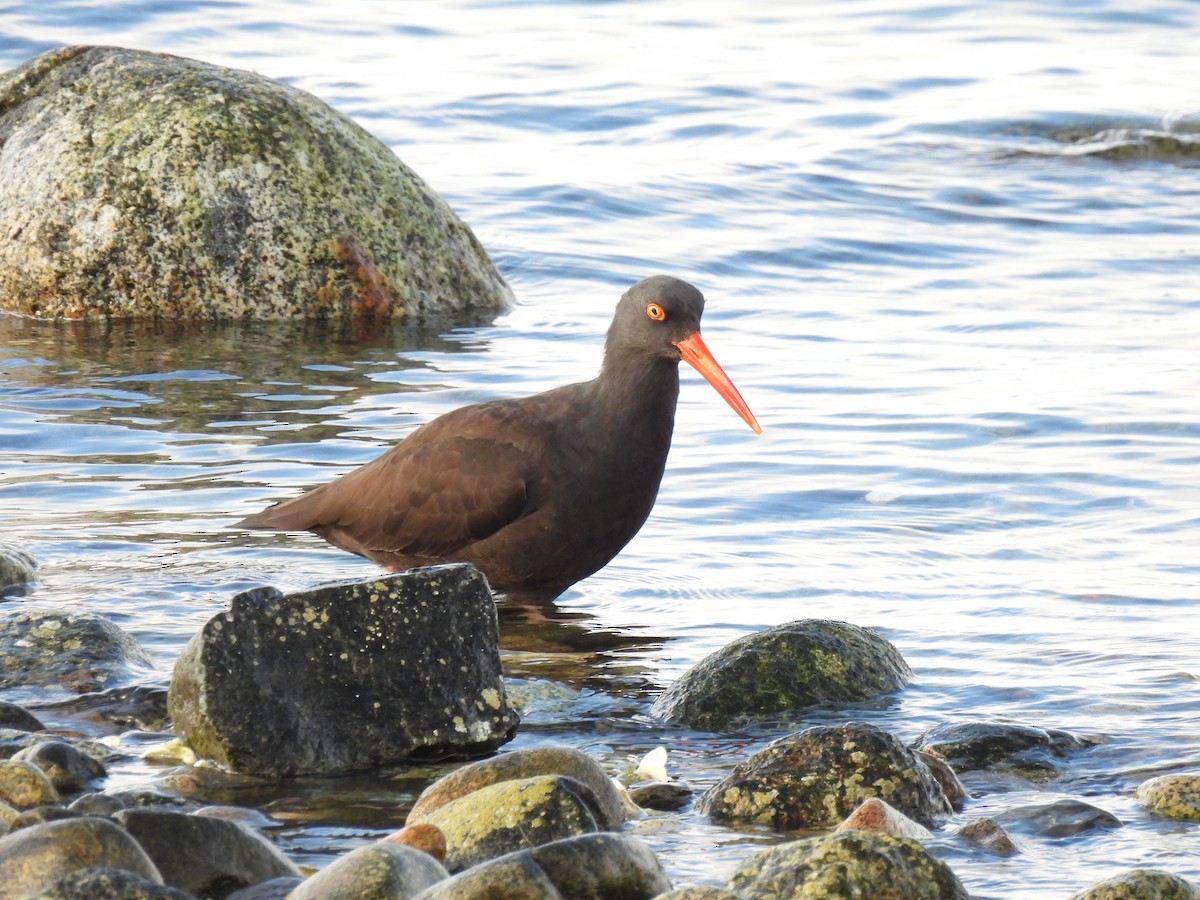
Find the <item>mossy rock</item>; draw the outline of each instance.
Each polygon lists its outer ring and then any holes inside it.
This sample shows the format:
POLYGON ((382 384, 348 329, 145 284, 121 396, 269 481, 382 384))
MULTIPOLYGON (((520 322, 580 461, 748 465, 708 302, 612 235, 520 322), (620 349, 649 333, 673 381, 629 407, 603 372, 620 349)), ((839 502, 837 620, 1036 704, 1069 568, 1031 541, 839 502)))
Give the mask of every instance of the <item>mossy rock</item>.
POLYGON ((816 726, 774 741, 742 763, 700 798, 700 809, 716 821, 766 825, 781 830, 830 826, 837 824, 865 800, 877 796, 907 816, 927 826, 952 811, 939 784, 922 761, 896 737, 870 724, 848 723, 841 726, 816 726))
POLYGON ((655 715, 699 729, 726 730, 751 721, 825 703, 863 702, 902 688, 913 675, 897 649, 876 632, 843 622, 809 619, 788 623, 737 639, 694 665, 659 697, 652 710, 655 715))
POLYGON ((874 900, 967 900, 968 894, 958 878, 946 864, 932 856, 917 841, 892 835, 850 831, 787 843, 759 853, 745 861, 730 878, 729 888, 746 900, 764 900, 787 897, 791 900, 835 900, 870 897, 874 900))
POLYGON ((1178 876, 1162 871, 1147 869, 1133 869, 1098 883, 1072 896, 1070 900, 1200 900, 1200 887, 1178 876))
POLYGON ((386 146, 315 96, 255 74, 162 54, 110 47, 75 46, 49 51, 0 77, 0 233, 0 309, 42 317, 113 316, 221 319, 337 318, 502 309, 511 304, 512 295, 472 233, 447 204, 386 146))
POLYGON ((1137 788, 1136 797, 1147 809, 1169 818, 1196 821, 1200 821, 1200 773, 1163 775, 1144 782, 1137 788))

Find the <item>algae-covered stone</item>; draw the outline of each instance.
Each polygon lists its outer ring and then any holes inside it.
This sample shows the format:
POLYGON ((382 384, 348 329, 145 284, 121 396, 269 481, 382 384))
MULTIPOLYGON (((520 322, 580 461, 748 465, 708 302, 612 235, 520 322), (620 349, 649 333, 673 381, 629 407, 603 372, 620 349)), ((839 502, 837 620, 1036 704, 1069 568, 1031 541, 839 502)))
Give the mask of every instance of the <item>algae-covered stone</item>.
POLYGON ((507 702, 500 664, 495 604, 485 580, 472 566, 452 565, 321 587, 287 596, 267 587, 234 596, 230 611, 214 616, 187 645, 176 662, 168 702, 175 728, 196 752, 238 772, 266 775, 333 773, 363 770, 412 758, 437 758, 488 753, 511 737, 519 720, 507 702))
POLYGON ((466 765, 439 779, 424 790, 407 817, 409 822, 419 821, 450 801, 495 783, 544 775, 563 775, 582 783, 590 789, 596 801, 595 817, 600 829, 615 829, 626 821, 625 809, 616 787, 600 765, 588 755, 574 748, 557 746, 519 749, 466 765))
POLYGON ((1144 782, 1137 788, 1135 796, 1147 809, 1169 818, 1196 821, 1200 821, 1200 774, 1170 774, 1157 777, 1144 782))
POLYGON ((583 835, 512 853, 474 867, 423 892, 418 900, 478 900, 483 897, 510 900, 648 900, 671 889, 670 883, 652 850, 638 838, 608 833, 583 835))
POLYGON ((1113 829, 1122 827, 1123 823, 1112 813, 1086 802, 1070 798, 1062 798, 1051 802, 1007 809, 997 815, 997 819, 1009 827, 1045 837, 1062 837, 1071 836, 1100 828, 1113 829))
POLYGON ((36 766, 28 762, 10 759, 0 761, 0 800, 18 809, 23 809, 56 802, 60 799, 58 792, 47 776, 36 766))
POLYGON ((288 895, 288 900, 407 900, 429 887, 448 878, 449 874, 441 864, 427 854, 408 846, 392 843, 375 843, 358 849, 341 857, 307 880, 288 895))
POLYGON ((848 723, 841 726, 817 726, 775 740, 742 763, 701 798, 700 809, 719 822, 743 822, 767 825, 780 830, 836 825, 867 798, 878 797, 925 826, 952 811, 940 787, 923 762, 891 734, 866 723, 848 723))
POLYGON ((1059 761, 1066 759, 1070 753, 1088 746, 1087 742, 1065 731, 1004 723, 988 722, 964 722, 938 726, 921 735, 915 745, 920 750, 934 753, 944 759, 958 772, 985 769, 1009 772, 1036 781, 1044 781, 1061 771, 1059 761))
POLYGON ((871 699, 904 686, 913 674, 895 647, 875 632, 843 622, 809 619, 785 624, 740 638, 700 661, 676 681, 655 702, 652 712, 662 718, 709 730, 726 729, 752 719, 798 710, 818 703, 855 702, 871 699))
POLYGON ((96 614, 62 609, 23 606, 0 616, 0 688, 24 686, 58 686, 76 693, 97 691, 131 675, 132 670, 150 667, 151 661, 134 639, 109 620, 96 614))
POLYGON ((1072 896, 1069 900, 1200 900, 1200 887, 1178 876, 1166 872, 1149 869, 1133 869, 1098 883, 1072 896))
POLYGON ((455 872, 514 851, 600 830, 597 821, 600 814, 595 795, 588 787, 572 778, 560 775, 543 775, 530 778, 503 781, 488 785, 445 804, 417 821, 434 825, 442 832, 446 840, 446 868, 455 872))
POLYGON ((153 863, 135 840, 115 823, 103 818, 86 817, 49 822, 23 829, 0 839, 0 883, 7 892, 6 896, 19 897, 33 895, 52 886, 61 878, 81 869, 108 868, 125 870, 156 883, 162 883, 162 879, 153 863))
POLYGON ((957 877, 946 864, 932 856, 917 841, 888 834, 849 831, 784 844, 759 853, 745 861, 730 879, 728 887, 746 900, 764 900, 787 897, 791 900, 850 900, 869 897, 873 900, 967 900, 968 894, 957 877))
POLYGON ((69 792, 81 790, 88 782, 106 775, 106 767, 95 758, 63 740, 47 740, 19 751, 12 759, 30 762, 41 770, 59 791, 69 792))
POLYGON ((511 303, 510 292, 473 235, 444 202, 386 146, 320 100, 300 90, 252 73, 161 54, 110 47, 69 47, 47 52, 0 77, 0 293, 0 308, 43 317, 97 315, 224 318, 334 317, 503 308, 511 303))

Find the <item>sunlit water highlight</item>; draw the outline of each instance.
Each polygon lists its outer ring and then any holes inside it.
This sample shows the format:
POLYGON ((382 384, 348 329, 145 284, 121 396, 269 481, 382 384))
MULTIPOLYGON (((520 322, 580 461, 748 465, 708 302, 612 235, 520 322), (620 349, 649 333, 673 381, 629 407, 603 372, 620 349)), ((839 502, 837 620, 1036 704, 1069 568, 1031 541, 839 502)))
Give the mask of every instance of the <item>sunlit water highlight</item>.
MULTIPOLYGON (((511 668, 580 690, 531 709, 516 746, 566 739, 616 765, 662 742, 671 749, 673 772, 701 789, 778 729, 725 737, 664 728, 646 715, 653 693, 703 655, 742 634, 799 617, 831 617, 881 629, 918 674, 909 690, 865 709, 817 711, 805 723, 865 718, 910 739, 936 723, 994 719, 1068 730, 1100 740, 1047 786, 971 778, 973 816, 1070 795, 1118 815, 1125 827, 1064 840, 1024 836, 1021 856, 995 860, 941 835, 935 845, 977 897, 1061 897, 1129 866, 1152 866, 1200 879, 1195 828, 1149 817, 1130 796, 1141 779, 1200 766, 1200 487, 1197 98, 1200 9, 1190 2, 907 5, 892 1, 789 4, 660 1, 644 3, 46 3, 0 9, 0 63, 7 67, 61 43, 109 43, 170 52, 262 72, 315 93, 388 142, 471 223, 521 300, 497 321, 363 335, 237 326, 180 329, 0 321, 0 511, 6 535, 41 560, 41 585, 26 601, 74 605, 110 614, 150 649, 161 685, 182 643, 237 590, 268 582, 287 588, 377 571, 302 536, 246 536, 227 527, 239 517, 367 460, 421 422, 465 402, 523 394, 593 375, 615 297, 639 276, 664 270, 696 282, 709 298, 704 335, 765 426, 756 439, 699 378, 685 372, 674 449, 655 515, 623 555, 561 600, 563 638, 582 654, 513 657, 511 668)), ((383 833, 422 782, 420 774, 301 787, 287 797, 253 797, 289 824, 279 837, 298 858, 313 865, 383 833)), ((675 880, 720 881, 771 833, 728 831, 688 812, 644 829, 675 880)))

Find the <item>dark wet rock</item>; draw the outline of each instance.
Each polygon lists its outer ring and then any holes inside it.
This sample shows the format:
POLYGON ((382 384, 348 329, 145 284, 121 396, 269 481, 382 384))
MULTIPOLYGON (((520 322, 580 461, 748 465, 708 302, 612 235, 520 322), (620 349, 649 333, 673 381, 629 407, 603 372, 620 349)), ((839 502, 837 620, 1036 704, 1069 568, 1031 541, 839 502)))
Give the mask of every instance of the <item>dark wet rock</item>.
POLYGON ((915 748, 941 756, 958 772, 984 769, 1013 773, 1035 781, 1044 781, 1060 772, 1059 761, 1064 759, 1072 752, 1087 747, 1088 743, 1064 731, 994 722, 966 722, 938 726, 925 733, 916 741, 915 748))
POLYGON ((41 769, 31 763, 15 760, 2 760, 0 764, 0 800, 18 809, 24 809, 58 802, 60 798, 57 790, 41 769))
POLYGON ((87 868, 70 873, 57 881, 54 885, 37 895, 37 900, 194 900, 193 895, 126 871, 112 868, 87 868))
POLYGON ((300 876, 300 870, 269 841, 251 829, 233 822, 158 809, 124 809, 112 817, 134 837, 156 866, 166 884, 200 895, 223 897, 234 890, 280 876, 300 876))
POLYGON ((70 47, 49 51, 0 77, 0 125, 6 137, 0 170, 0 299, 8 310, 47 318, 101 315, 182 318, 400 317, 410 313, 506 308, 512 295, 471 232, 436 194, 381 142, 313 96, 259 75, 160 54, 109 47, 70 47))
POLYGON ((1145 808, 1168 818, 1195 821, 1200 821, 1200 774, 1195 773, 1163 775, 1144 782, 1137 788, 1135 795, 1145 808))
POLYGON ((793 711, 817 704, 865 701, 902 688, 913 674, 895 647, 876 632, 843 622, 809 619, 785 624, 740 638, 700 661, 676 681, 653 704, 654 715, 701 729, 724 730, 749 721, 793 711))
POLYGON ((105 776, 107 771, 102 763, 68 743, 60 740, 49 740, 21 750, 13 759, 31 763, 41 769, 58 791, 68 793, 80 791, 88 782, 105 776))
POLYGON ((950 813, 950 806, 937 782, 921 760, 892 735, 870 724, 850 723, 840 726, 816 726, 775 740, 740 764, 700 799, 700 809, 719 822, 743 822, 767 825, 779 830, 835 825, 867 798, 878 797, 925 826, 950 813))
POLYGON ((65 743, 80 753, 98 762, 103 763, 121 756, 120 752, 105 744, 79 735, 52 731, 30 732, 7 729, 0 729, 0 757, 11 758, 24 751, 50 741, 65 743))
POLYGON ((105 796, 124 805, 123 808, 130 809, 136 808, 163 809, 192 812, 204 805, 195 801, 176 795, 148 788, 135 788, 105 792, 105 796))
POLYGON ((116 687, 71 698, 45 705, 45 709, 76 718, 84 718, 117 726, 122 729, 138 729, 150 731, 162 731, 168 725, 167 692, 165 688, 148 685, 133 685, 116 687))
POLYGON ((125 808, 127 804, 118 797, 99 792, 89 792, 81 795, 69 804, 68 808, 85 815, 102 816, 110 816, 125 808))
POLYGON ((1021 850, 1000 824, 990 817, 982 817, 969 822, 958 829, 957 834, 970 843, 995 856, 1006 857, 1017 855, 1021 850))
POLYGON ((435 825, 443 834, 447 843, 446 866, 453 873, 513 851, 600 830, 597 820, 599 804, 590 788, 570 777, 559 775, 543 775, 530 778, 504 781, 492 784, 445 804, 417 822, 435 825))
POLYGON ((728 887, 746 900, 763 900, 786 897, 792 900, 832 900, 870 897, 874 900, 967 900, 968 894, 957 877, 948 866, 928 853, 918 841, 887 834, 848 831, 784 844, 759 853, 745 861, 732 875, 728 887))
POLYGON ((566 839, 509 854, 474 867, 421 893, 418 900, 477 900, 484 897, 518 900, 605 900, 612 898, 635 900, 655 897, 672 887, 655 855, 645 843, 634 837, 602 832, 566 839))
POLYGON ((30 732, 42 731, 45 727, 39 719, 19 705, 0 700, 0 729, 9 729, 17 731, 30 732))
POLYGON ((8 545, 0 544, 0 597, 15 593, 20 593, 22 588, 35 581, 36 563, 33 557, 21 549, 8 545))
POLYGON ((22 811, 10 821, 9 828, 10 832, 52 821, 84 817, 84 812, 57 805, 44 805, 22 811))
POLYGON ((17 831, 0 839, 0 882, 11 897, 24 897, 50 888, 62 878, 81 869, 106 868, 125 870, 155 883, 163 883, 160 874, 147 854, 127 832, 109 819, 85 817, 50 822, 17 831))
POLYGON ((297 877, 278 877, 252 886, 240 889, 227 896, 224 900, 286 900, 298 886, 304 883, 304 879, 297 877))
POLYGON ((949 763, 937 754, 914 748, 909 748, 924 762, 940 785, 948 801, 954 810, 961 810, 966 800, 971 796, 949 763))
POLYGON ((404 845, 392 843, 375 843, 358 849, 341 857, 311 877, 289 895, 288 900, 402 900, 416 896, 427 888, 448 878, 449 874, 443 866, 426 853, 404 845))
POLYGON ((56 686, 78 693, 97 691, 129 676, 134 669, 150 666, 150 660, 134 639, 106 618, 90 613, 68 610, 24 606, 0 615, 0 688, 23 686, 56 686))
POLYGON ((1149 869, 1133 869, 1098 883, 1072 896, 1069 900, 1200 900, 1200 887, 1185 879, 1166 872, 1149 869))
POLYGON ((874 797, 864 800, 834 831, 839 832, 855 830, 889 834, 921 841, 930 840, 932 836, 928 829, 906 816, 879 798, 874 797))
POLYGON ((452 565, 321 587, 287 596, 269 587, 235 595, 230 611, 213 617, 185 647, 176 664, 168 701, 174 726, 196 752, 234 770, 261 775, 329 774, 361 770, 410 759, 487 753, 511 738, 519 720, 506 699, 499 657, 495 604, 484 578, 471 566, 452 565))
POLYGON ((594 813, 598 827, 607 830, 617 828, 627 820, 625 809, 619 793, 602 767, 587 754, 570 747, 550 746, 515 750, 464 766, 439 779, 424 790, 408 816, 409 823, 419 821, 450 801, 496 783, 545 775, 564 775, 587 786, 594 796, 596 807, 594 813))
POLYGON ((1071 799, 1062 799, 1053 802, 1011 809, 995 816, 1006 827, 1046 837, 1061 837, 1074 835, 1099 828, 1113 829, 1121 827, 1123 823, 1111 813, 1082 801, 1071 799))
POLYGON ((668 782, 653 781, 636 784, 629 788, 630 799, 639 807, 662 811, 674 811, 684 808, 691 800, 694 793, 690 786, 681 782, 668 782))
POLYGON ((440 829, 430 823, 417 823, 412 825, 408 825, 382 839, 386 843, 395 843, 409 846, 426 853, 441 863, 445 861, 448 848, 445 836, 440 829))

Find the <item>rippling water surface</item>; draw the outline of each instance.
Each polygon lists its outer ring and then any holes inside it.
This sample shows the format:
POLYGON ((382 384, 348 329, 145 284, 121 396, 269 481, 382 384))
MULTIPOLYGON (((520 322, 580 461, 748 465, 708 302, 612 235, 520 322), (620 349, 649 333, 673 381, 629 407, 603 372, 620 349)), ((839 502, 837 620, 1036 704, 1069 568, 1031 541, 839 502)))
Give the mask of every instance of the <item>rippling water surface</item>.
MULTIPOLYGON (((1135 864, 1200 878, 1195 828, 1147 816, 1130 794, 1148 776, 1200 766, 1200 355, 1200 112, 1196 90, 1200 8, 1190 2, 902 4, 893 0, 790 4, 750 2, 338 4, 334 2, 35 3, 0 8, 0 66, 66 43, 108 43, 164 51, 257 71, 315 93, 386 141, 470 222, 516 292, 520 306, 496 320, 361 332, 312 327, 163 327, 0 320, 0 523, 41 561, 41 585, 24 601, 74 605, 110 614, 149 647, 162 685, 183 642, 237 590, 267 582, 290 588, 376 571, 307 537, 248 535, 228 528, 239 517, 366 461, 428 417, 471 401, 528 393, 593 374, 616 296, 640 276, 663 271, 694 281, 708 296, 704 335, 765 426, 757 439, 699 378, 686 371, 671 461, 653 518, 617 561, 561 598, 554 635, 572 653, 512 653, 510 671, 559 686, 531 707, 515 747, 566 739, 616 766, 662 742, 672 750, 674 773, 702 789, 773 730, 722 737, 663 728, 646 714, 655 692, 701 656, 742 634, 801 617, 831 617, 881 629, 917 671, 916 684, 884 703, 850 711, 910 739, 935 724, 985 719, 1066 729, 1099 741, 1048 785, 972 780, 971 816, 1072 795, 1116 813, 1125 827, 1068 839, 1022 838, 1026 852, 1007 861, 984 856, 944 835, 934 844, 977 897, 1061 897, 1135 864)), ((423 781, 398 774, 255 798, 290 824, 278 836, 298 859, 316 865, 389 829, 423 781)), ((772 834, 723 830, 688 812, 645 830, 675 880, 719 881, 772 834)), ((848 712, 830 709, 806 721, 841 721, 848 712)))

